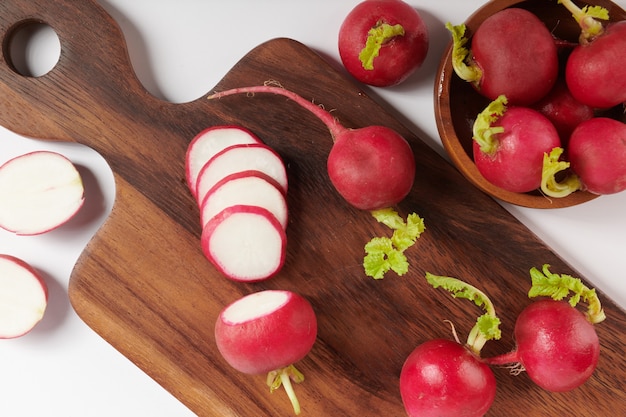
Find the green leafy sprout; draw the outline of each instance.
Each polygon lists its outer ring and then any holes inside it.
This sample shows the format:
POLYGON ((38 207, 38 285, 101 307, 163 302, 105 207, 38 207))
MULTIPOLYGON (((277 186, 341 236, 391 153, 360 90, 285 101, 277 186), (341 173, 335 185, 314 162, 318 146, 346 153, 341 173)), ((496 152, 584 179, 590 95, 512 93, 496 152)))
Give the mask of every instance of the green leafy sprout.
POLYGON ((599 20, 609 20, 609 14, 608 10, 600 6, 584 6, 582 9, 577 6, 570 0, 558 0, 558 4, 563 4, 572 14, 572 15, 581 28, 580 43, 587 43, 604 32, 604 28, 602 24, 599 20))
POLYGON ((364 48, 360 51, 359 56, 362 66, 366 70, 374 70, 374 59, 379 56, 381 47, 392 39, 398 36, 405 36, 405 31, 401 24, 391 25, 379 22, 378 24, 371 28, 368 32, 368 36, 364 48))
POLYGON ((477 85, 482 77, 482 72, 479 67, 468 62, 469 50, 466 46, 469 39, 465 36, 466 32, 466 24, 452 25, 449 21, 445 26, 451 34, 453 43, 451 60, 454 71, 462 80, 473 83, 477 85))
POLYGON ((393 232, 392 237, 373 237, 365 246, 365 250, 366 254, 363 260, 363 264, 366 275, 376 279, 382 279, 386 273, 390 270, 401 276, 408 272, 409 264, 404 252, 416 242, 425 229, 424 220, 415 213, 408 215, 406 222, 393 208, 384 208, 386 209, 374 210, 371 213, 377 221, 389 227, 393 232))
POLYGON ((477 142, 482 152, 488 155, 493 155, 497 150, 499 142, 493 135, 504 132, 503 126, 492 126, 507 110, 508 99, 504 95, 500 95, 496 99, 489 103, 485 109, 477 116, 473 125, 473 140, 477 142))
POLYGON ((304 381, 304 375, 296 369, 294 365, 291 365, 268 373, 266 382, 270 389, 271 393, 283 386, 289 398, 296 415, 300 415, 301 408, 291 382, 300 383, 304 381))
POLYGON ((542 169, 541 184, 541 189, 544 194, 551 197, 560 198, 565 197, 578 190, 582 187, 581 181, 577 175, 573 173, 569 173, 560 182, 557 178, 558 174, 565 171, 570 167, 570 163, 559 159, 564 151, 562 147, 555 147, 548 153, 544 153, 542 169))
POLYGON ((497 340, 501 338, 500 320, 496 315, 494 306, 486 294, 475 287, 459 279, 451 277, 434 275, 426 271, 426 278, 430 285, 436 288, 440 287, 449 291, 453 297, 467 299, 473 301, 477 306, 482 307, 486 313, 478 317, 476 323, 470 331, 466 344, 469 349, 479 357, 480 351, 488 340, 497 340))
POLYGON ((549 271, 550 265, 544 264, 541 271, 534 267, 530 269, 530 274, 532 282, 528 295, 531 298, 542 296, 549 297, 555 300, 562 300, 573 293, 569 299, 569 303, 573 308, 582 300, 588 304, 588 308, 586 314, 587 319, 593 324, 597 324, 606 318, 605 314, 595 290, 588 287, 579 279, 565 274, 555 274, 549 271))

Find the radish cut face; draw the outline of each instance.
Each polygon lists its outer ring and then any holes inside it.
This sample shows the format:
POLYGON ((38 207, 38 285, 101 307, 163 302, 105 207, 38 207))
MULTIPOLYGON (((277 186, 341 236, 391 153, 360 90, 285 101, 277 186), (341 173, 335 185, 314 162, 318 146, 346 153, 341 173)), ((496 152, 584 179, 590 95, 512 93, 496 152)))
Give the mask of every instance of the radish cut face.
POLYGON ((20 235, 34 235, 49 231, 65 223, 82 207, 84 200, 84 188, 80 174, 70 160, 58 153, 46 151, 37 151, 13 158, 0 167, 0 227, 20 235))
POLYGON ((279 185, 269 177, 257 171, 247 171, 242 173, 238 173, 227 176, 209 191, 201 204, 201 220, 203 227, 213 217, 226 208, 235 205, 250 205, 263 207, 272 213, 280 223, 284 230, 287 226, 287 205, 285 197, 279 185))
POLYGON ((232 304, 222 312, 222 318, 227 324, 237 325, 265 316, 279 309, 286 303, 289 298, 289 293, 285 291, 262 291, 244 297, 237 302, 232 304))
POLYGON ((274 150, 267 146, 262 144, 252 144, 250 145, 235 145, 225 149, 216 155, 204 165, 199 174, 197 179, 196 190, 196 197, 200 203, 212 187, 227 176, 236 173, 251 170, 259 171, 269 176, 279 183, 283 191, 287 192, 287 175, 286 170, 281 158, 274 150))
POLYGON ((19 337, 29 332, 43 317, 47 304, 48 293, 46 284, 39 274, 31 267, 23 261, 10 255, 0 255, 0 338, 5 339, 19 337))
POLYGON ((202 131, 192 140, 188 148, 186 158, 186 178, 188 187, 195 196, 195 187, 198 175, 203 166, 214 156, 225 148, 235 145, 244 144, 262 143, 261 140, 248 130, 239 126, 213 126, 202 131))
POLYGON ((237 281, 259 281, 271 277, 281 269, 285 259, 286 243, 286 233, 274 215, 264 208, 255 206, 235 205, 225 209, 211 219, 203 228, 201 245, 203 252, 209 261, 228 277, 237 281))

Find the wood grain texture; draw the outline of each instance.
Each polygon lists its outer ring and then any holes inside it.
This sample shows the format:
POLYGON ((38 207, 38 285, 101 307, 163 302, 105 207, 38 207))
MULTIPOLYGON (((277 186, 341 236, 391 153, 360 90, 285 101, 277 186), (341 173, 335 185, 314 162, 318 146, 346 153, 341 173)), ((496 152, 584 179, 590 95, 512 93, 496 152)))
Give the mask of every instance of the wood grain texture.
MULTIPOLYGON (((134 76, 120 29, 100 7, 90 1, 4 0, 0 5, 0 29, 5 59, 0 65, 0 124, 28 137, 80 142, 100 152, 114 170, 117 197, 111 215, 86 248, 72 273, 69 292, 73 308, 88 325, 200 416, 285 416, 293 413, 284 393, 269 394, 264 376, 245 376, 230 368, 219 355, 214 342, 214 322, 220 309, 240 296, 266 288, 295 290, 309 300, 318 314, 319 337, 310 355, 297 365, 307 379, 295 388, 305 416, 404 416, 397 382, 404 359, 419 343, 434 337, 452 337, 445 320, 453 320, 460 335, 465 337, 479 312, 475 306, 426 285, 424 271, 463 278, 485 290, 494 300, 502 320, 503 340, 486 344, 484 355, 503 353, 513 347, 512 330, 516 316, 528 303, 529 267, 550 263, 554 272, 577 274, 541 241, 490 198, 469 184, 458 172, 392 116, 307 47, 290 39, 273 39, 252 50, 215 86, 216 90, 274 80, 331 110, 349 128, 379 123, 399 130, 411 143, 418 166, 414 190, 397 209, 404 215, 414 211, 425 218, 427 230, 408 254, 412 265, 407 276, 374 281, 362 273, 363 246, 371 237, 390 233, 367 213, 352 209, 335 193, 325 174, 325 160, 332 143, 328 131, 315 117, 279 96, 232 97, 210 102, 203 99, 183 104, 164 103, 148 94, 134 76), (238 123, 254 131, 286 160, 290 182, 287 262, 279 275, 263 284, 233 283, 220 276, 201 254, 199 212, 184 182, 184 154, 192 137, 207 126, 238 123), (61 59, 55 68, 43 78, 26 78, 15 73, 6 59, 6 39, 18 23, 43 20, 55 29, 62 43, 61 59)), ((534 386, 524 374, 512 378, 505 369, 495 369, 499 389, 491 416, 619 415, 626 413, 624 336, 626 321, 624 312, 603 297, 608 320, 596 327, 603 345, 599 367, 589 382, 575 392, 552 395, 534 386)))

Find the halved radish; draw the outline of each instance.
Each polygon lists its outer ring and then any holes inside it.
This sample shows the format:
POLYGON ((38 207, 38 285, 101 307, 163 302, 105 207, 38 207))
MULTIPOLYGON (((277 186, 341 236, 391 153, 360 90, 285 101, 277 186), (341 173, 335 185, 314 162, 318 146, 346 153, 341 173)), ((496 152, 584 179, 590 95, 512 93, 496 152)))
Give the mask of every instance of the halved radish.
POLYGON ((250 131, 240 126, 228 125, 223 126, 213 126, 206 129, 201 132, 193 138, 188 147, 185 160, 186 178, 187 184, 194 197, 196 188, 195 188, 197 177, 204 164, 210 160, 215 155, 224 149, 234 145, 242 144, 263 143, 260 139, 250 131))
POLYGON ((225 177, 234 173, 251 170, 260 171, 277 181, 280 185, 284 192, 287 192, 287 175, 285 167, 281 158, 273 149, 264 144, 247 144, 243 145, 234 145, 223 150, 210 159, 203 167, 198 175, 196 187, 196 198, 200 205, 209 190, 225 177))
POLYGON ((29 332, 42 319, 47 306, 48 294, 46 283, 42 278, 32 267, 22 260, 13 256, 0 254, 0 339, 16 338, 29 332))
POLYGON ((203 227, 214 216, 229 206, 238 205, 250 205, 263 207, 274 215, 285 230, 287 226, 287 205, 284 193, 276 181, 259 171, 246 171, 229 175, 217 183, 206 195, 201 204, 201 223, 203 227))
POLYGON ((20 235, 35 235, 49 231, 63 224, 73 217, 82 206, 84 201, 84 189, 82 179, 78 171, 71 161, 62 155, 52 151, 37 151, 18 156, 8 161, 0 167, 0 227, 20 235))
POLYGON ((269 278, 278 272, 284 264, 286 248, 286 236, 285 231, 274 215, 266 209, 258 206, 236 205, 226 208, 210 219, 203 229, 201 239, 201 246, 204 254, 210 262, 226 276, 232 280, 250 282, 259 281, 269 278))

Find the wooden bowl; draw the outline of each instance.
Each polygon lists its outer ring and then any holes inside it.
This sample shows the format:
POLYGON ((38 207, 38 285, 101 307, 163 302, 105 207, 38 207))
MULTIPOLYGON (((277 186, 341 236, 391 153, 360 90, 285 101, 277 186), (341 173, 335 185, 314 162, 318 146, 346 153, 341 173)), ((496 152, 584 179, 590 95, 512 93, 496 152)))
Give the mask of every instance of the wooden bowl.
MULTIPOLYGON (((521 206, 535 208, 560 208, 572 206, 591 200, 599 196, 583 191, 577 191, 564 198, 551 198, 542 194, 538 190, 528 193, 515 193, 504 190, 492 184, 483 177, 475 166, 472 155, 472 128, 475 118, 490 101, 477 93, 469 83, 460 79, 454 72, 451 61, 452 43, 451 41, 441 60, 435 85, 434 103, 436 122, 444 147, 459 171, 473 184, 484 192, 502 201, 521 206)), ((470 36, 487 17, 505 8, 516 7, 527 9, 537 15, 558 38, 577 43, 580 32, 580 28, 566 8, 556 1, 538 0, 491 0, 466 19, 466 36, 470 36)), ((626 12, 614 3, 607 0, 592 0, 591 5, 598 5, 608 9, 611 21, 626 20, 626 12)), ((578 6, 582 8, 586 3, 578 1, 578 6)), ((450 22, 456 24, 460 22, 450 22)))

